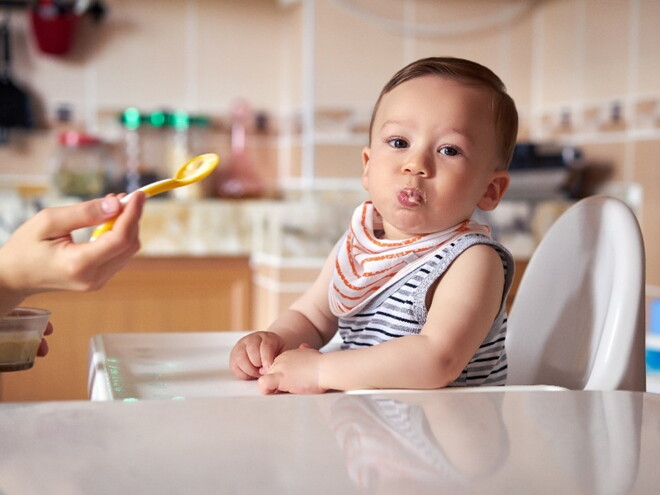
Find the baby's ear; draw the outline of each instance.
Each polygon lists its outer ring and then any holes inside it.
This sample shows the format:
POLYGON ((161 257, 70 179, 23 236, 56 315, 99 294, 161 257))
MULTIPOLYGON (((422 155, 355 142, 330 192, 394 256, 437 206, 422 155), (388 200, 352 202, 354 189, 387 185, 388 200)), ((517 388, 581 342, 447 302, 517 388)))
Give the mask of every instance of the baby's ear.
POLYGON ((362 181, 363 188, 368 191, 368 167, 370 160, 370 146, 365 146, 362 151, 362 162, 363 164, 362 181))
POLYGON ((510 174, 506 171, 495 171, 481 199, 477 205, 480 210, 487 211, 493 210, 499 203, 508 188, 510 181, 510 174))

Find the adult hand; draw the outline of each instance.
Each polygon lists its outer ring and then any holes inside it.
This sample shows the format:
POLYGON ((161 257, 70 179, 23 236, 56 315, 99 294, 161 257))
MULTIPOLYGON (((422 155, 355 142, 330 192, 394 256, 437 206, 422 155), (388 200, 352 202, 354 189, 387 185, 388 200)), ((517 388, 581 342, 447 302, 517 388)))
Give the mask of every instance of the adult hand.
MULTIPOLYGON (((41 357, 46 356, 49 350, 48 344, 45 338, 42 338, 39 347, 37 351, 37 356, 41 357)), ((53 326, 52 326, 51 322, 48 322, 47 326, 44 332, 44 336, 52 334, 53 330, 53 326)))
POLYGON ((145 197, 141 192, 134 195, 123 209, 117 196, 109 196, 69 206, 49 208, 40 211, 17 229, 0 251, 0 308, 4 314, 29 295, 50 290, 65 290, 86 291, 98 289, 140 249, 138 221, 141 215, 145 197), (100 224, 117 216, 114 227, 94 242, 74 243, 71 233, 75 230, 100 224))

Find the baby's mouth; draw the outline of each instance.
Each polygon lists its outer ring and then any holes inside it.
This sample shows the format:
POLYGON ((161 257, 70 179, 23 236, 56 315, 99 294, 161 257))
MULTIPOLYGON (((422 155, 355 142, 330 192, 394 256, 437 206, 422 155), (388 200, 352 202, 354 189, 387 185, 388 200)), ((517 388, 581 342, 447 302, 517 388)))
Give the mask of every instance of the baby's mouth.
POLYGON ((414 207, 421 206, 425 201, 425 197, 423 193, 420 189, 412 187, 408 187, 400 190, 397 195, 397 198, 400 204, 405 207, 414 207))

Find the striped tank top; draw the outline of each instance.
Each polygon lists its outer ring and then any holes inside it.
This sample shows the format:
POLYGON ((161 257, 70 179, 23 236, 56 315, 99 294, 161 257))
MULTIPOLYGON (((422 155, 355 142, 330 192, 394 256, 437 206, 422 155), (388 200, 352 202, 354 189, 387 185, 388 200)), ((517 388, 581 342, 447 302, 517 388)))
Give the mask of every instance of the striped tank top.
POLYGON ((469 247, 478 244, 486 244, 492 246, 497 252, 502 260, 505 276, 505 283, 500 310, 489 332, 475 354, 460 375, 450 386, 505 385, 507 371, 507 360, 505 348, 506 325, 507 321, 505 301, 512 282, 514 263, 510 252, 503 246, 486 235, 470 233, 442 245, 434 254, 427 255, 429 260, 393 284, 384 289, 355 314, 339 317, 338 329, 342 340, 342 349, 354 349, 375 345, 401 336, 419 333, 427 318, 426 294, 435 281, 444 274, 454 260, 469 247))

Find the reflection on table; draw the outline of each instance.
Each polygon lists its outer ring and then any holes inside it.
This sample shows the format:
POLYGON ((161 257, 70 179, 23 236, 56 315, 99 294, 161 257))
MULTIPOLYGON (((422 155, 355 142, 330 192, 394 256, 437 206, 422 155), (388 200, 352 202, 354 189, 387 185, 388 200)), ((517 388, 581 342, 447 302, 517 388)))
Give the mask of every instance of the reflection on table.
POLYGON ((225 397, 203 399, 95 402, 21 403, 0 405, 0 435, 6 447, 0 455, 0 493, 42 494, 57 493, 268 493, 272 494, 433 493, 581 493, 598 494, 655 493, 660 485, 660 396, 635 392, 515 391, 461 393, 423 392, 225 397))
POLYGON ((481 394, 452 395, 441 401, 417 403, 411 403, 387 396, 369 395, 342 397, 332 405, 330 423, 344 454, 346 467, 349 476, 356 486, 368 493, 379 492, 386 488, 391 493, 405 493, 411 484, 422 490, 433 490, 441 478, 443 487, 449 494, 480 479, 484 479, 500 470, 509 456, 509 438, 502 420, 502 406, 503 394, 481 394))

